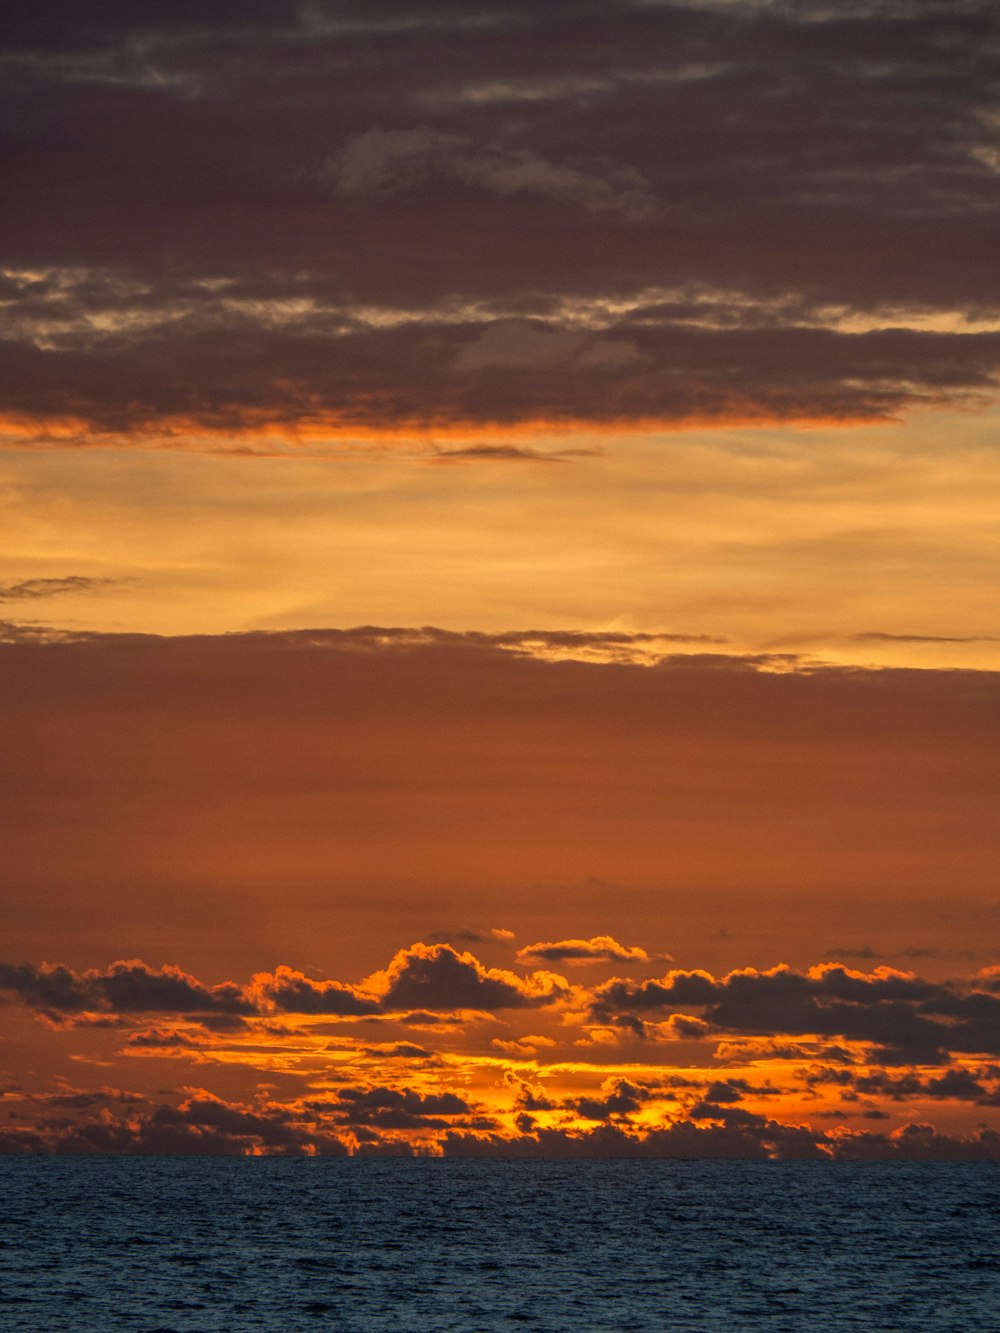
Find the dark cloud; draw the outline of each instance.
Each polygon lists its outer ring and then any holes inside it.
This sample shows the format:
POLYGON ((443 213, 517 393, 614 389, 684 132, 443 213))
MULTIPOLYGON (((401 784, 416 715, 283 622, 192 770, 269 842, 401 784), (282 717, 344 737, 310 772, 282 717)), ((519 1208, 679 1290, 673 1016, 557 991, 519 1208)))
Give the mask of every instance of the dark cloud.
POLYGON ((176 966, 169 965, 156 969, 138 961, 117 962, 104 972, 95 969, 79 973, 60 965, 0 964, 0 990, 12 991, 27 1003, 39 1009, 71 1014, 86 1010, 109 1010, 116 1013, 155 1012, 237 1016, 256 1013, 256 1006, 240 988, 229 982, 208 988, 176 966))
POLYGON ((247 988, 228 982, 208 987, 172 964, 155 969, 139 961, 114 963, 105 973, 94 969, 80 973, 61 965, 0 964, 0 991, 9 991, 44 1014, 80 1015, 89 1010, 126 1014, 161 1013, 197 1016, 208 1031, 240 1031, 243 1016, 279 1013, 360 1017, 404 1011, 403 1021, 416 1025, 440 1020, 440 1015, 461 1011, 487 1012, 543 1006, 553 1003, 569 990, 566 980, 550 972, 538 972, 522 976, 506 970, 487 968, 470 953, 459 953, 451 945, 418 943, 397 952, 386 969, 370 977, 360 986, 334 980, 314 981, 295 969, 280 964, 273 973, 258 973, 247 988))
POLYGON ((855 1077, 852 1084, 858 1091, 869 1096, 888 1097, 895 1101, 903 1101, 915 1098, 954 1099, 965 1101, 982 1102, 987 1096, 987 1089, 969 1070, 961 1068, 949 1068, 941 1076, 924 1079, 913 1072, 897 1076, 881 1071, 855 1077))
POLYGON ((150 1028, 131 1033, 126 1043, 126 1049, 141 1050, 195 1050, 204 1048, 207 1042, 188 1031, 173 1029, 150 1028))
POLYGON ((548 973, 523 978, 509 971, 486 968, 471 954, 458 952, 450 944, 416 944, 397 953, 384 972, 375 974, 359 987, 335 981, 314 981, 289 967, 281 966, 272 974, 260 974, 255 980, 255 990, 263 1006, 272 1005, 282 1012, 358 1016, 401 1011, 418 1011, 407 1015, 407 1021, 418 1024, 418 1014, 463 1011, 490 1012, 499 1009, 532 1007, 551 1003, 566 989, 566 983, 548 973))
POLYGON ((54 596, 87 592, 115 583, 115 580, 74 575, 58 578, 38 578, 0 585, 0 602, 44 600, 54 596))
POLYGON ((449 450, 439 450, 432 461, 443 464, 449 463, 485 461, 549 463, 565 461, 566 457, 592 454, 595 451, 557 451, 545 452, 523 446, 497 443, 493 444, 477 444, 449 450))
MULTIPOLYGON (((107 5, 90 15, 67 3, 34 8, 18 0, 1 48, 5 187, 3 411, 30 438, 85 443, 92 430, 179 440, 190 426, 221 432, 318 417, 331 430, 456 422, 885 418, 913 403, 963 401, 994 392, 1000 353, 996 335, 964 320, 996 319, 995 219, 1000 193, 993 128, 997 10, 990 3, 841 6, 748 4, 469 5, 288 3, 107 5)), ((441 462, 533 457, 502 442, 441 454, 441 462)))
POLYGON ((517 1009, 549 1004, 568 989, 564 980, 550 973, 531 974, 526 979, 506 970, 485 968, 471 953, 460 954, 448 945, 417 945, 398 953, 383 974, 377 974, 381 1003, 385 1010, 468 1010, 488 1012, 499 1009, 517 1009))
POLYGON ((313 981, 302 973, 285 966, 278 966, 273 975, 262 974, 255 979, 255 985, 263 1003, 272 1005, 281 1012, 319 1015, 360 1016, 375 1014, 380 1010, 378 998, 362 993, 355 987, 336 981, 313 981))
POLYGON ((170 1155, 239 1156, 261 1152, 276 1155, 347 1155, 349 1148, 338 1136, 298 1110, 265 1101, 252 1105, 229 1101, 199 1089, 175 1105, 144 1102, 141 1098, 127 1096, 127 1118, 117 1118, 107 1112, 116 1098, 102 1097, 105 1107, 99 1118, 75 1117, 40 1122, 36 1127, 17 1127, 0 1135, 0 1152, 45 1152, 80 1155, 170 1155))
MULTIPOLYGON (((883 1070, 814 1069, 802 1088, 807 1100, 824 1080, 841 1088, 844 1106, 817 1105, 812 1120, 841 1122, 834 1130, 786 1123, 745 1105, 745 1100, 765 1098, 778 1108, 787 1090, 738 1077, 712 1078, 706 1069, 659 1080, 611 1076, 592 1095, 555 1095, 514 1068, 502 1080, 510 1091, 517 1132, 509 1133, 497 1119, 485 1114, 462 1089, 348 1084, 280 1102, 265 1084, 251 1100, 232 1100, 198 1087, 163 1102, 111 1087, 77 1088, 62 1084, 49 1092, 22 1094, 0 1141, 0 1152, 335 1155, 442 1151, 446 1156, 695 1158, 858 1160, 1000 1160, 1000 1134, 981 1125, 966 1135, 942 1134, 930 1124, 906 1124, 887 1134, 844 1128, 848 1118, 887 1120, 887 1112, 867 1099, 880 1098, 892 1105, 922 1099, 995 1106, 1000 1066, 987 1065, 974 1068, 953 1067, 938 1075, 912 1070, 899 1074, 883 1070)), ((177 1032, 151 1029, 140 1035, 169 1042, 177 1032)))
POLYGON ((1000 1160, 1000 1136, 994 1130, 982 1128, 967 1136, 950 1136, 938 1133, 930 1124, 909 1124, 887 1136, 876 1134, 851 1135, 838 1144, 837 1155, 845 1161, 878 1160, 941 1161, 1000 1160))
POLYGON ((43 964, 37 968, 27 964, 18 965, 0 964, 0 989, 17 994, 24 1001, 39 1008, 65 1012, 74 1012, 84 1009, 92 1002, 96 1007, 100 1005, 100 998, 89 994, 81 978, 69 968, 43 964))
POLYGON ((428 1049, 411 1043, 400 1042, 375 1046, 368 1046, 361 1048, 362 1054, 379 1059, 424 1060, 435 1058, 435 1053, 428 1049))
POLYGON ((536 1158, 626 1158, 792 1160, 1000 1160, 1000 1134, 985 1128, 963 1137, 939 1134, 929 1125, 908 1125, 890 1135, 870 1133, 829 1136, 751 1116, 740 1116, 737 1124, 709 1124, 681 1121, 640 1138, 615 1125, 603 1125, 583 1134, 557 1129, 539 1129, 514 1138, 452 1132, 443 1141, 445 1155, 465 1157, 536 1158))
MULTIPOLYGON (((518 963, 525 965, 544 965, 548 963, 568 963, 572 965, 582 965, 605 962, 646 963, 652 961, 650 955, 639 946, 624 946, 610 936, 600 936, 587 939, 569 939, 551 942, 541 941, 521 949, 516 956, 518 963)), ((655 955, 652 957, 662 959, 664 955, 655 955)))
POLYGON ((961 993, 953 987, 927 981, 883 966, 866 975, 835 963, 819 965, 804 973, 782 966, 766 971, 742 968, 718 980, 706 972, 674 971, 659 980, 636 981, 616 979, 595 988, 594 1016, 599 1020, 622 1022, 622 1014, 670 1009, 678 1005, 702 1007, 702 1017, 718 1033, 751 1033, 766 1036, 812 1035, 875 1043, 886 1063, 933 1062, 941 1060, 945 1051, 995 1053, 1000 1051, 1000 1000, 981 992, 961 993))
POLYGON ((431 1028, 451 1025, 455 1020, 455 1016, 448 1014, 435 1014, 424 1010, 420 1010, 399 1016, 398 1021, 405 1026, 412 1026, 418 1028, 431 1028))
POLYGON ((829 959, 849 959, 874 962, 892 959, 921 960, 957 957, 971 959, 977 956, 974 951, 944 950, 930 946, 909 946, 904 948, 882 952, 874 949, 869 945, 852 947, 842 947, 825 950, 823 957, 829 959))
POLYGON ((142 1105, 145 1099, 139 1094, 109 1087, 104 1087, 98 1090, 92 1091, 69 1089, 60 1092, 36 1096, 33 1100, 41 1102, 48 1106, 54 1106, 77 1110, 104 1105, 142 1105))
POLYGON ((854 635, 853 640, 859 642, 871 641, 878 642, 924 643, 968 643, 997 642, 996 636, 943 636, 912 634, 895 634, 883 632, 867 632, 854 635))
MULTIPOLYGON (((806 327, 709 330, 678 325, 647 313, 615 326, 635 350, 630 358, 620 355, 621 336, 563 331, 552 320, 532 324, 547 350, 526 347, 521 365, 481 355, 462 361, 497 326, 481 322, 441 325, 432 319, 338 332, 247 322, 171 323, 142 337, 118 335, 101 347, 66 339, 45 348, 12 341, 0 345, 0 368, 11 387, 5 395, 6 438, 17 439, 18 421, 31 421, 39 443, 85 444, 89 434, 180 443, 201 433, 280 435, 307 427, 318 436, 445 427, 514 427, 526 424, 618 426, 631 424, 891 419, 909 405, 980 401, 996 391, 1000 334, 989 332, 928 332, 894 329, 857 333, 806 327)), ((497 444, 436 454, 436 461, 557 461, 557 455, 497 444)))
POLYGON ((138 961, 114 964, 105 974, 92 978, 92 983, 106 998, 112 1010, 120 1012, 147 1012, 154 1011, 208 1013, 218 1012, 228 1015, 244 1015, 254 1013, 256 1008, 240 988, 231 982, 208 988, 171 964, 155 970, 138 961))
POLYGON ((337 1122, 346 1126, 362 1125, 385 1130, 432 1129, 447 1129, 451 1122, 440 1118, 468 1115, 472 1109, 466 1101, 454 1093, 422 1094, 412 1090, 401 1090, 385 1087, 343 1088, 338 1090, 336 1103, 329 1104, 337 1122))
POLYGON ((577 1114, 585 1119, 605 1121, 611 1118, 627 1116, 640 1109, 643 1103, 649 1100, 652 1094, 649 1089, 623 1078, 611 1079, 604 1090, 604 1095, 599 1098, 579 1098, 570 1103, 577 1114))

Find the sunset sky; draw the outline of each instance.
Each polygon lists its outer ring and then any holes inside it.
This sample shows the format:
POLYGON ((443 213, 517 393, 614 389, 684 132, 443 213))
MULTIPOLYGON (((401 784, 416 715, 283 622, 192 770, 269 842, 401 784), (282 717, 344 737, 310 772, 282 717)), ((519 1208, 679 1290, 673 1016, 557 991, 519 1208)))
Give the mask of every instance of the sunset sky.
POLYGON ((4 207, 0 239, 0 865, 0 1151, 1000 1158, 1000 18, 986 0, 551 0, 117 0, 101 5, 13 0, 2 49, 4 207))

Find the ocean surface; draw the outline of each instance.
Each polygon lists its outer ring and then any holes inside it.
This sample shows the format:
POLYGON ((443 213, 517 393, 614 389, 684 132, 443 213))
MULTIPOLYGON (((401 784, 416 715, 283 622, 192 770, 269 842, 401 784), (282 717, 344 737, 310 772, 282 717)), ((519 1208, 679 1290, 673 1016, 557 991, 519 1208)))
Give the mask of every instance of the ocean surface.
POLYGON ((989 1333, 1000 1328, 1000 1164, 804 1163, 636 1161, 515 1162, 438 1160, 0 1157, 0 1328, 6 1333, 81 1333, 144 1329, 147 1333, 341 1331, 531 1330, 582 1333, 600 1330, 785 1331, 863 1330, 867 1333, 989 1333))

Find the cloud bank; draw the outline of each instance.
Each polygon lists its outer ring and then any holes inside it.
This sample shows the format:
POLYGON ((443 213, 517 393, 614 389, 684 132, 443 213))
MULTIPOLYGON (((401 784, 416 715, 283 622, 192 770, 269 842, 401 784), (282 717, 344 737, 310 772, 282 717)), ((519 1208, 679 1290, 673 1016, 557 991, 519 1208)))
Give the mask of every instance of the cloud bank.
MULTIPOLYGON (((865 973, 840 964, 738 970, 720 978, 702 970, 677 970, 636 981, 613 976, 586 988, 555 974, 491 969, 471 954, 417 942, 362 982, 313 980, 286 965, 242 983, 206 984, 174 965, 155 968, 137 961, 79 972, 63 965, 1 965, 0 990, 40 1018, 54 1042, 73 1050, 81 1078, 89 1064, 125 1082, 133 1069, 167 1060, 189 1064, 196 1079, 169 1096, 158 1085, 144 1092, 31 1077, 2 1085, 10 1123, 0 1134, 0 1152, 281 1154, 412 1153, 428 1155, 678 1157, 952 1160, 1000 1160, 1000 1136, 993 1125, 1000 1102, 1000 1009, 991 968, 978 977, 935 982, 884 966, 865 973), (438 1014, 448 1021, 422 1044, 394 1038, 408 1018, 438 1014), (248 1085, 242 1098, 224 1090, 239 1069, 248 1085), (373 1021, 391 1038, 373 1043, 368 1035, 373 1021), (929 1115, 944 1114, 949 1128, 936 1128, 929 1115), (508 1036, 484 1040, 499 1022, 508 1036), (682 1004, 705 1015, 700 1021, 677 1009, 682 1004), (642 1019, 618 1012, 624 1002, 642 1019)), ((598 936, 606 969, 620 961, 598 936)), ((643 950, 620 950, 632 964, 643 950)))
POLYGON ((304 7, 280 0, 236 13, 225 3, 109 11, 83 19, 69 6, 47 6, 44 24, 20 3, 0 49, 7 143, 0 438, 11 444, 155 443, 204 447, 233 436, 302 440, 457 434, 474 449, 484 430, 504 449, 519 430, 667 426, 728 422, 881 421, 917 406, 971 405, 995 398, 1000 357, 1000 297, 994 253, 1000 174, 995 146, 995 5, 961 4, 770 5, 749 0, 717 5, 609 3, 600 6, 366 5, 327 0, 304 7))

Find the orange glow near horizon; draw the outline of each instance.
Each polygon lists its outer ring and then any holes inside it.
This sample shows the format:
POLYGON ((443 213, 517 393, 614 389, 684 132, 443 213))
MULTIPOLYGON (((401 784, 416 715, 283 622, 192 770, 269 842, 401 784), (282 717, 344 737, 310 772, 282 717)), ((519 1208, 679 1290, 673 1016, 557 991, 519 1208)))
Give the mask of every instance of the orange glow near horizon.
MULTIPOLYGON (((933 1113, 945 1152, 972 1155, 990 1149, 977 1116, 1000 1095, 994 1051, 886 1064, 870 1038, 895 1028, 904 1041, 920 1008, 950 1018, 937 1026, 938 1040, 968 1047, 962 1005, 974 1022, 990 994, 972 982, 942 987, 921 980, 915 973, 881 966, 868 973, 831 962, 805 970, 744 968, 722 977, 676 969, 650 982, 610 977, 589 988, 574 987, 573 1006, 601 1006, 619 988, 701 986, 702 1033, 658 1048, 637 1035, 638 1018, 614 1018, 598 1060, 574 1053, 589 1046, 587 1015, 567 1006, 566 978, 486 967, 469 951, 417 942, 362 984, 316 982, 286 967, 256 977, 247 989, 230 982, 210 988, 177 968, 152 969, 137 960, 79 974, 53 967, 0 972, 3 987, 36 1010, 50 1036, 35 1039, 53 1055, 72 1039, 77 1073, 114 1069, 126 1092, 107 1087, 93 1097, 78 1096, 64 1077, 48 1092, 25 1070, 29 1086, 6 1091, 16 1124, 3 1136, 8 1148, 36 1140, 35 1115, 55 1106, 77 1110, 55 1123, 53 1144, 73 1145, 97 1105, 107 1123, 140 1151, 151 1116, 164 1115, 159 1085, 165 1077, 183 1085, 170 1111, 196 1144, 199 1134, 225 1116, 237 1150, 263 1154, 282 1125, 301 1151, 400 1151, 437 1155, 467 1151, 709 1155, 735 1147, 750 1155, 836 1157, 901 1151, 933 1113), (808 1001, 824 1032, 805 1031, 788 1000, 792 1031, 772 1030, 768 1054, 734 1059, 722 1038, 754 1020, 752 989, 776 983, 808 1001), (506 1044, 536 1042, 536 1054, 518 1058, 483 1046, 483 1029, 509 1033, 506 1044), (492 1010, 442 1010, 458 991, 477 991, 492 1010), (354 1002, 373 1011, 368 1018, 315 1013, 317 1003, 333 1010, 354 1002), (415 983, 429 1010, 400 1009, 415 983), (837 1031, 840 1025, 870 1029, 867 1042, 837 1031), (751 1007, 724 1015, 729 993, 751 1007), (88 1012, 74 1008, 85 993, 101 1006, 88 1012), (233 1018, 217 1023, 212 1008, 233 1018), (438 1014, 448 1021, 434 1034, 438 1014), (531 1011, 517 1013, 523 996, 531 1011)), ((643 1014, 648 1023, 671 1007, 666 996, 643 1014)))

